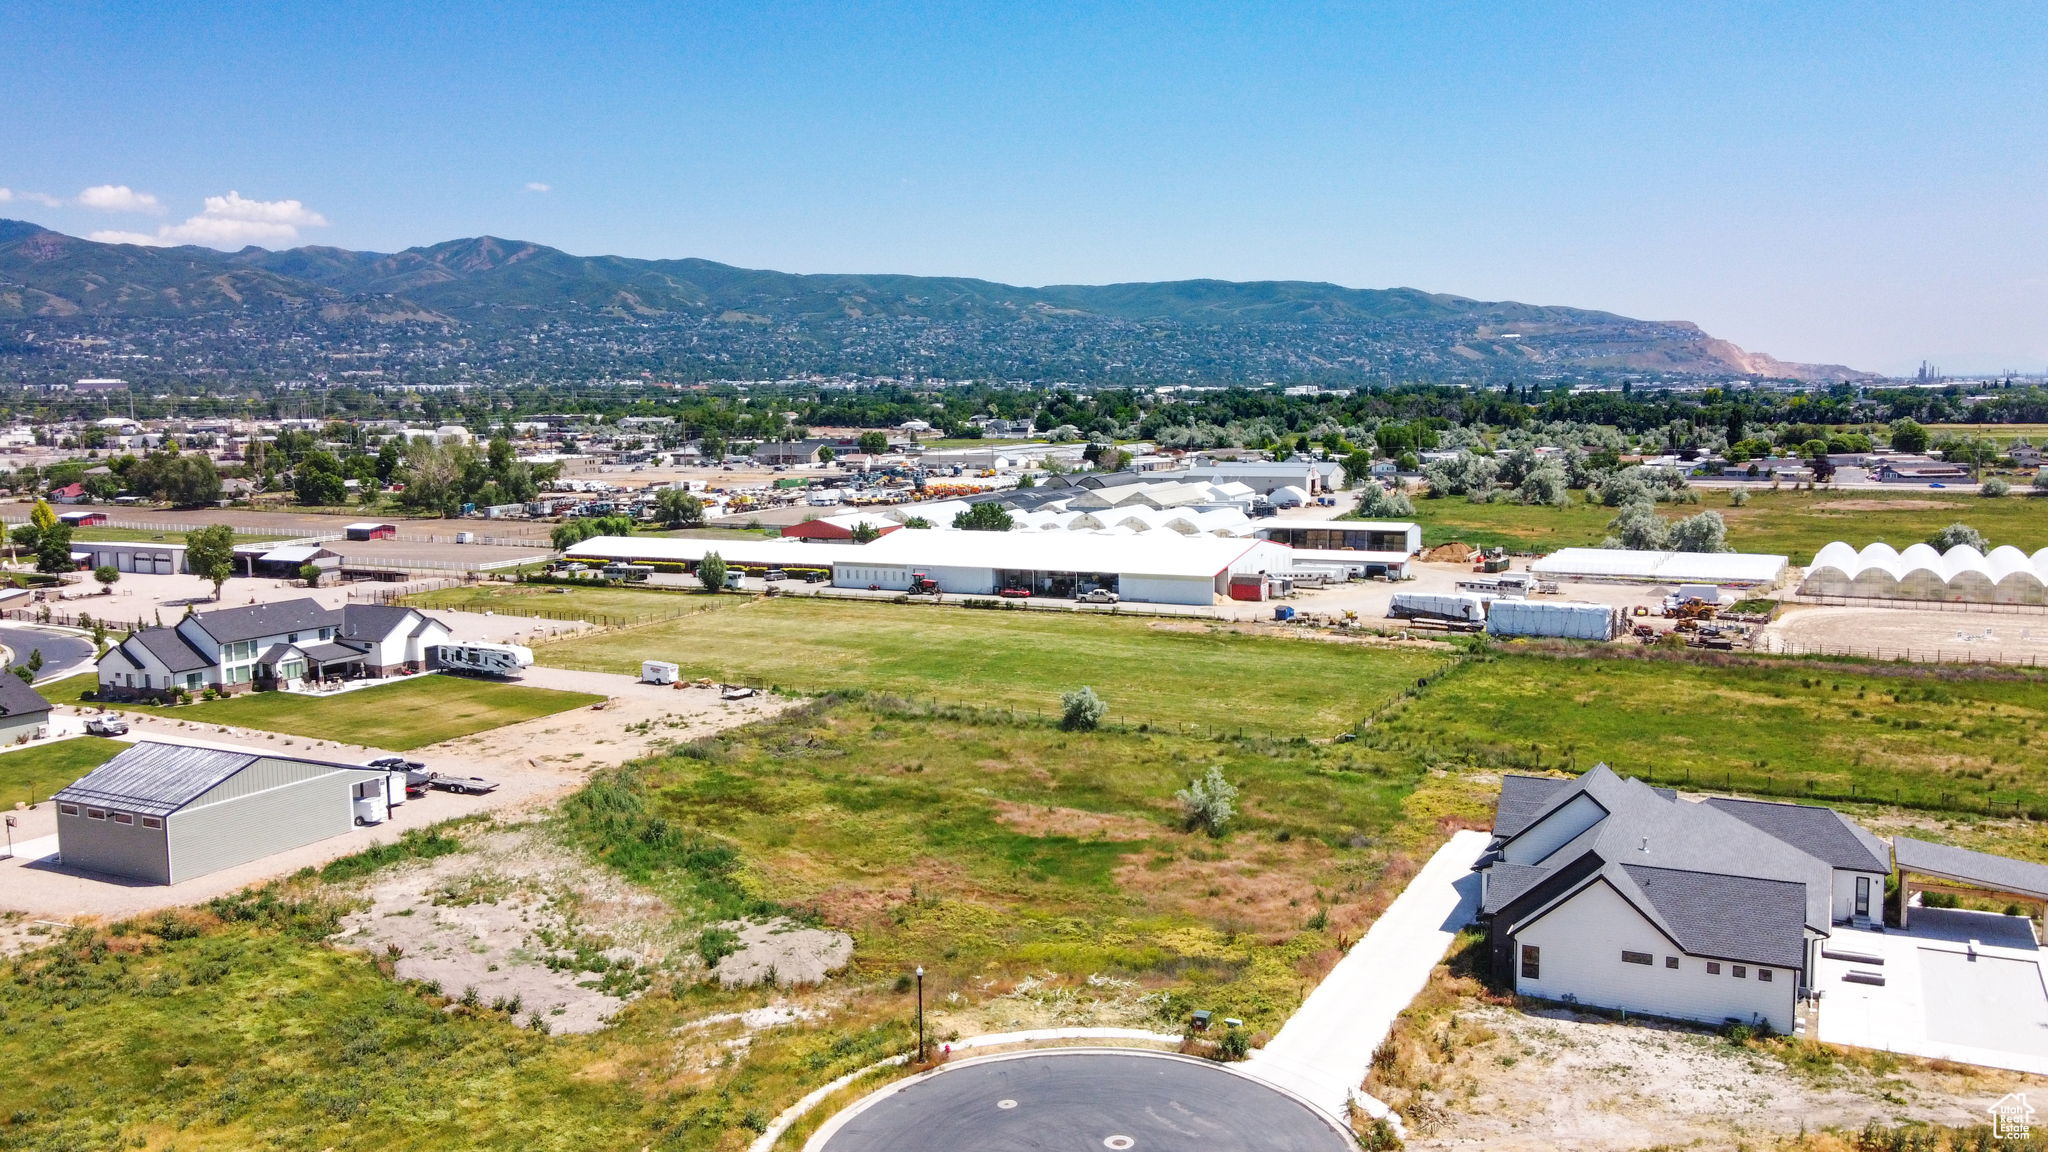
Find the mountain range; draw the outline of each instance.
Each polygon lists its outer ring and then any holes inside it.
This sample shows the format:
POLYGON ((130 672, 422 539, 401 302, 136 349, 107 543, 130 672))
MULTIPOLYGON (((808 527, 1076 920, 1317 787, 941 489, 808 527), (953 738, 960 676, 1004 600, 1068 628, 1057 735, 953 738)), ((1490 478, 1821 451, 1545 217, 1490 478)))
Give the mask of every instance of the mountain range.
POLYGON ((634 347, 658 350, 669 368, 744 363, 764 370, 921 371, 1076 379, 1150 373, 1168 380, 1486 378, 1584 373, 1686 374, 1812 380, 1858 379, 1870 375, 1843 366, 1786 363, 1710 336, 1688 322, 1645 321, 1588 309, 1484 301, 1405 288, 1372 291, 1311 282, 1206 280, 1028 288, 969 278, 892 275, 804 275, 741 268, 705 260, 577 256, 543 245, 485 236, 384 253, 311 246, 279 251, 107 244, 65 235, 24 221, 0 220, 0 324, 55 333, 79 324, 176 322, 199 329, 272 317, 312 317, 341 339, 360 329, 440 341, 450 333, 504 337, 564 322, 586 332, 614 328, 673 332, 668 343, 636 334, 634 347))

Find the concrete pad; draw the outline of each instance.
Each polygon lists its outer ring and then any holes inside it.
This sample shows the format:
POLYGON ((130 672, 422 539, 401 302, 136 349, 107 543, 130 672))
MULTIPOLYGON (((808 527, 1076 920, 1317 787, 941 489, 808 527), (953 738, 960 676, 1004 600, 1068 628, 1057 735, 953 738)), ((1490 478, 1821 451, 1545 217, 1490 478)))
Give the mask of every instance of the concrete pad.
POLYGON ((2039 1019, 2041 1036, 2048 1039, 2048 989, 2039 966, 2046 956, 2020 918, 1951 910, 1914 909, 1911 931, 1835 928, 1828 945, 1832 950, 1881 956, 1882 966, 1822 957, 1814 986, 1822 993, 1815 1036, 1823 1042, 2048 1075, 2048 1040, 2036 1046, 2028 1021, 2039 1019), (1849 977, 1858 970, 1882 971, 1883 985, 1860 984, 1849 977), (1973 964, 1971 940, 1978 940, 1973 964))

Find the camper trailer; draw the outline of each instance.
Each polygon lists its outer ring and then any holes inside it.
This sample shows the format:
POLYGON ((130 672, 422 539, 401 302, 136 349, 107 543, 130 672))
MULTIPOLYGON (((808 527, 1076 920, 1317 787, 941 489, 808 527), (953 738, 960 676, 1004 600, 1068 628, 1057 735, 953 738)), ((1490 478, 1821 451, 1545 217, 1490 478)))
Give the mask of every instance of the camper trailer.
POLYGON ((517 645, 488 643, 446 644, 438 646, 438 657, 441 667, 447 670, 504 677, 516 676, 524 668, 532 665, 534 660, 531 648, 517 645))

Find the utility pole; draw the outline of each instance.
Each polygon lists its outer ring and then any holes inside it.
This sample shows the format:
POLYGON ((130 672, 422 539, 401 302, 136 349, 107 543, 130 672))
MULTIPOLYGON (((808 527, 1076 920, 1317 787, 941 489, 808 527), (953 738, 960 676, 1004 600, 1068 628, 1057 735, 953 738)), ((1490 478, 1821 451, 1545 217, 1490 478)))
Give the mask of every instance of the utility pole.
MULTIPOLYGON (((917 1015, 918 1049, 917 1063, 922 1064, 926 1059, 926 1051, 924 1005, 922 986, 924 975, 924 968, 920 965, 915 970, 917 993, 917 1015)), ((8 817, 10 826, 13 822, 12 817, 8 817)), ((10 839, 10 855, 11 853, 11 837, 10 839)))

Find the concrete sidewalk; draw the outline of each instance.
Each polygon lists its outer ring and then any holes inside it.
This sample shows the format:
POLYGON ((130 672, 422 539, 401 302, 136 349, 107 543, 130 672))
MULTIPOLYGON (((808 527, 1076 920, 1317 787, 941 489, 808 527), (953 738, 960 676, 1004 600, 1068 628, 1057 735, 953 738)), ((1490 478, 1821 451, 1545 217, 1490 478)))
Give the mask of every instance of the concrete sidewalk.
POLYGON ((1269 1044, 1251 1055, 1244 1070, 1344 1118, 1354 1097, 1372 1116, 1386 1115, 1386 1106, 1359 1091, 1374 1052, 1388 1034, 1394 1019, 1424 987, 1432 969, 1444 956, 1459 929, 1473 921, 1478 911, 1479 878, 1469 870, 1491 839, 1487 832, 1459 831, 1435 853, 1405 889, 1319 985, 1269 1044))

